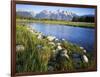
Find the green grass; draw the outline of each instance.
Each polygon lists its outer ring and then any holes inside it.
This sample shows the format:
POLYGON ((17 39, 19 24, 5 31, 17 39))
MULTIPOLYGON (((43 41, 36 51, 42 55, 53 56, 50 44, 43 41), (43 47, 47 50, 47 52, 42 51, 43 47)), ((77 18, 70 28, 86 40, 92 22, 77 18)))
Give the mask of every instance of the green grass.
MULTIPOLYGON (((37 35, 31 33, 27 28, 28 28, 27 26, 17 25, 16 28, 16 45, 23 45, 25 47, 24 51, 20 51, 16 52, 16 71, 17 73, 22 72, 47 72, 48 70, 49 64, 53 64, 53 66, 56 72, 57 71, 73 71, 73 70, 77 71, 77 69, 75 67, 76 65, 71 58, 68 60, 64 59, 60 59, 58 55, 58 58, 56 55, 57 60, 55 61, 52 60, 53 56, 52 53, 53 55, 52 49, 53 51, 56 47, 57 46, 53 46, 48 44, 48 40, 45 38, 41 40, 37 39, 37 35), (43 48, 39 48, 36 46, 41 45, 42 47, 43 48)), ((68 50, 68 55, 70 55, 75 52, 80 54, 84 54, 80 48, 79 47, 79 46, 66 41, 64 41, 63 43, 62 41, 62 46, 66 49, 68 50)), ((92 59, 91 57, 93 57, 93 56, 89 54, 85 54, 89 57, 89 63, 87 64, 83 62, 80 62, 80 69, 85 69, 95 66, 95 64, 92 59)))
POLYGON ((30 19, 32 20, 26 19, 18 19, 17 17, 16 21, 19 22, 27 22, 40 23, 53 24, 57 24, 69 26, 79 27, 90 28, 94 28, 95 26, 95 24, 94 23, 82 22, 74 22, 61 20, 52 20, 38 19, 30 19))
POLYGON ((25 46, 25 51, 19 52, 18 51, 16 57, 17 63, 17 70, 15 71, 20 72, 30 72, 34 71, 32 72, 36 71, 34 72, 38 71, 42 72, 43 71, 47 71, 47 66, 48 60, 50 56, 51 51, 51 47, 50 46, 46 44, 46 40, 38 40, 35 35, 33 36, 31 32, 29 32, 26 28, 28 27, 24 26, 25 27, 21 26, 18 26, 17 24, 16 28, 17 32, 16 30, 16 37, 17 41, 16 39, 16 44, 20 44, 25 46), (40 49, 36 48, 38 46, 36 45, 40 45, 44 46, 44 49, 40 49))

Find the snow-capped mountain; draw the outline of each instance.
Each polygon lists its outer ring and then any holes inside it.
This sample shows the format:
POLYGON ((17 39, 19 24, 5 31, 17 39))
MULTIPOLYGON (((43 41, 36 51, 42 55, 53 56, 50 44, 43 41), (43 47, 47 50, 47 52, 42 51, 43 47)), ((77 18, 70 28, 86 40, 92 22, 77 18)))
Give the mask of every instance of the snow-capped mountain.
POLYGON ((58 11, 52 11, 44 10, 40 12, 41 13, 36 14, 35 18, 44 19, 51 19, 60 20, 64 20, 71 21, 72 20, 74 16, 78 16, 74 13, 65 11, 56 10, 58 11))
POLYGON ((53 11, 44 10, 40 12, 35 14, 34 12, 22 11, 16 11, 16 15, 22 17, 31 18, 44 19, 50 19, 61 20, 72 21, 73 17, 76 16, 78 16, 74 13, 66 11, 61 11, 59 10, 53 11))

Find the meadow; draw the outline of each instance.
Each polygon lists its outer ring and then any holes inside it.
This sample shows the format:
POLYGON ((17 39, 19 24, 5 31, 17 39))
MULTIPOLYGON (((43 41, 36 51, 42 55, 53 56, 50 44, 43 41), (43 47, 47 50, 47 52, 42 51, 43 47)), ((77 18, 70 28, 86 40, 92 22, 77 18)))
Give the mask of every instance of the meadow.
POLYGON ((30 19, 22 18, 24 19, 17 18, 16 21, 19 22, 29 22, 33 23, 31 22, 35 23, 33 22, 37 23, 41 23, 52 24, 56 24, 70 26, 79 27, 90 28, 94 28, 95 26, 95 24, 90 22, 78 22, 68 21, 60 20, 56 20, 42 19, 30 19))

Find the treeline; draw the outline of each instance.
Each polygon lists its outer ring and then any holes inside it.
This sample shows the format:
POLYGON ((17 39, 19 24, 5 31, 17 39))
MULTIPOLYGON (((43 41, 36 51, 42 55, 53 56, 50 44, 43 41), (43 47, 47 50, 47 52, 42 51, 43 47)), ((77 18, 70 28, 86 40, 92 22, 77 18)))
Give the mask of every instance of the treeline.
POLYGON ((16 18, 19 19, 29 19, 29 20, 33 19, 33 17, 27 16, 20 16, 16 15, 16 18))
POLYGON ((75 22, 94 22, 94 16, 76 16, 78 17, 73 17, 72 21, 75 22))
MULTIPOLYGON (((94 22, 94 16, 77 16, 73 17, 72 21, 75 22, 94 22)), ((23 19, 36 20, 54 20, 56 19, 44 19, 46 18, 42 19, 34 18, 29 16, 25 17, 16 15, 18 16, 15 17, 19 19, 23 19)), ((61 20, 60 21, 64 21, 65 20, 61 20)), ((55 21, 59 21, 60 20, 57 20, 55 21)))
POLYGON ((16 18, 19 19, 23 19, 34 20, 38 20, 49 21, 47 20, 54 21, 65 21, 63 20, 59 20, 51 19, 47 19, 45 18, 41 19, 33 17, 27 17, 29 16, 25 17, 16 15, 16 18))

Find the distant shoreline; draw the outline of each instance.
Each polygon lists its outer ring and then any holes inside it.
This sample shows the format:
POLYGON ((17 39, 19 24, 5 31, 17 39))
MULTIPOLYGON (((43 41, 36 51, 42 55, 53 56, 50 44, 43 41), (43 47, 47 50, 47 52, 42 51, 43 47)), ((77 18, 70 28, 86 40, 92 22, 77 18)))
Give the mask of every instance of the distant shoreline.
POLYGON ((94 28, 95 26, 95 24, 94 23, 82 22, 73 22, 60 20, 52 20, 38 19, 16 19, 17 22, 29 22, 36 23, 40 23, 53 24, 65 25, 68 26, 66 25, 76 27, 91 28, 94 28))

